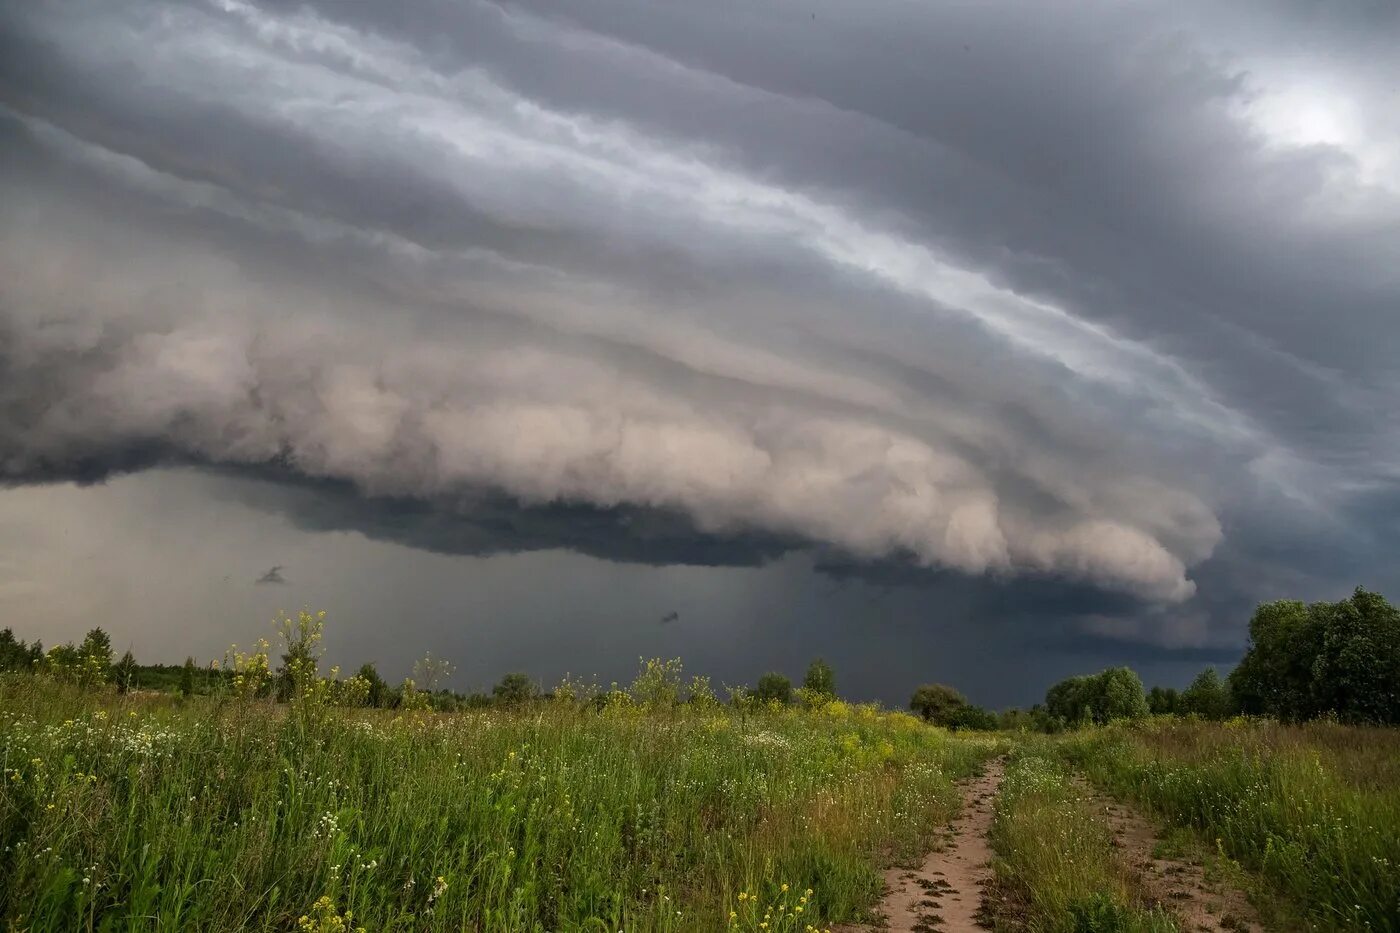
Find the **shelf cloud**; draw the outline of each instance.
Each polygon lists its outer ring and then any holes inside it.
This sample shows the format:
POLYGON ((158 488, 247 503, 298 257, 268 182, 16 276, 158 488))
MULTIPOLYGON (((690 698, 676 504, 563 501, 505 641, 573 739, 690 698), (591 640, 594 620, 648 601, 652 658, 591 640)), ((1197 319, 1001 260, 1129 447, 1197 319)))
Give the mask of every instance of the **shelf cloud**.
POLYGON ((495 3, 57 2, 9 5, 0 21, 0 478, 11 485, 91 481, 164 464, 256 473, 334 497, 291 496, 279 506, 308 527, 352 528, 445 553, 569 547, 620 560, 743 564, 809 548, 836 562, 978 576, 994 584, 1065 580, 1162 612, 1259 560, 1307 569, 1307 539, 1283 559, 1257 544, 1287 525, 1361 549, 1396 532, 1365 517, 1395 515, 1400 266, 1400 108, 1395 108, 1394 15, 1279 5, 1265 30, 1242 10, 1201 3, 1059 8, 992 3, 943 8, 894 3, 495 3), (1289 37, 1316 35, 1307 63, 1290 58, 1289 37))

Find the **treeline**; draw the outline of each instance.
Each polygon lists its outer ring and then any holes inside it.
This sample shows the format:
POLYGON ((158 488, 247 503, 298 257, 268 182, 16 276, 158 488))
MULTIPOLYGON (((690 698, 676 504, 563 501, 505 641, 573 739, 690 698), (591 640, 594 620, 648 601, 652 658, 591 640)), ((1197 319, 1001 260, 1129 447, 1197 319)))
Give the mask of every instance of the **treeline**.
POLYGON ((1258 606, 1250 622, 1248 646, 1243 658, 1226 679, 1213 668, 1204 669, 1185 690, 1157 686, 1145 692, 1139 676, 1126 667, 1112 668, 1094 675, 1069 678, 1050 687, 1043 705, 1000 714, 1001 727, 1053 731, 1084 725, 1145 718, 1149 715, 1178 715, 1218 721, 1238 715, 1264 716, 1291 723, 1326 717, 1353 724, 1400 725, 1400 611, 1379 594, 1358 587, 1350 598, 1335 602, 1276 601, 1258 606))
MULTIPOLYGON (((917 687, 908 706, 927 722, 956 730, 1028 730, 1048 732, 1155 715, 1183 715, 1219 721, 1239 714, 1265 716, 1292 722, 1327 716, 1348 723, 1400 724, 1400 611, 1378 594, 1358 588, 1350 598, 1334 603, 1273 602, 1259 606, 1250 621, 1247 653, 1226 679, 1208 667, 1185 690, 1156 686, 1147 691, 1138 675, 1126 666, 1069 678, 1049 687, 1043 704, 997 713, 971 703, 955 688, 939 683, 917 687)), ((319 666, 325 613, 279 619, 280 663, 273 668, 268 641, 261 640, 246 653, 233 646, 222 661, 198 666, 191 657, 182 665, 138 665, 129 651, 113 663, 110 637, 97 627, 78 644, 66 643, 45 651, 41 643, 25 644, 9 629, 0 630, 0 670, 42 674, 90 688, 109 684, 119 691, 146 690, 289 701, 308 689, 330 704, 391 709, 517 707, 546 699, 600 707, 727 703, 742 710, 797 705, 815 707, 838 700, 834 669, 820 658, 810 664, 800 686, 778 671, 762 675, 753 686, 725 686, 722 700, 706 677, 683 678, 681 660, 644 660, 632 684, 603 686, 570 679, 547 691, 522 672, 507 673, 488 693, 461 694, 442 686, 453 673, 452 664, 429 655, 414 665, 413 675, 397 684, 387 683, 370 662, 346 678, 335 667, 322 677, 319 666)))
POLYGON ((724 686, 726 698, 720 699, 707 676, 684 677, 681 659, 642 659, 638 674, 630 684, 602 686, 571 677, 547 691, 523 672, 506 673, 488 692, 459 693, 441 685, 455 673, 451 662, 428 655, 413 665, 413 675, 394 685, 384 680, 373 663, 366 663, 346 677, 338 666, 322 673, 320 665, 325 614, 305 612, 277 620, 281 659, 274 667, 269 641, 259 640, 246 652, 233 645, 222 660, 201 664, 188 657, 183 665, 138 664, 129 650, 115 663, 109 635, 101 627, 90 630, 80 643, 64 643, 46 651, 37 639, 32 645, 18 639, 10 628, 0 630, 0 671, 48 677, 85 688, 174 693, 185 696, 208 695, 280 702, 314 698, 318 704, 387 709, 431 709, 442 711, 493 707, 518 708, 539 702, 568 702, 596 708, 630 706, 652 709, 680 705, 727 705, 747 710, 794 705, 814 706, 836 701, 834 670, 820 658, 811 663, 799 687, 776 671, 763 675, 754 686, 724 686))

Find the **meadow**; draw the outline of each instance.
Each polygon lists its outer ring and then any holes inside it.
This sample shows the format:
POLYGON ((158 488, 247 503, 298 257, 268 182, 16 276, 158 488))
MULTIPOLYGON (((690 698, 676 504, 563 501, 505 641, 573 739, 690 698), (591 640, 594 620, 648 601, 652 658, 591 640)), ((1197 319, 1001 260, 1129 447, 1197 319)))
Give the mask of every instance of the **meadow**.
POLYGON ((1191 713, 1151 713, 1140 680, 1124 667, 1060 682, 1031 714, 990 714, 941 684, 918 688, 908 713, 838 699, 831 667, 814 660, 800 690, 775 672, 719 701, 704 677, 683 678, 679 660, 646 659, 628 687, 566 682, 544 693, 523 674, 507 674, 489 695, 460 696, 432 686, 450 666, 429 657, 397 688, 385 684, 369 664, 350 677, 320 667, 323 615, 282 619, 280 665, 264 640, 207 668, 113 664, 105 632, 43 652, 0 631, 0 912, 6 931, 370 931, 810 933, 875 929, 899 898, 892 876, 925 885, 899 929, 938 930, 940 897, 980 903, 980 923, 1005 933, 1189 933, 1203 930, 1400 931, 1400 729, 1322 719, 1288 725, 1263 716, 1204 719, 1194 709, 1224 709, 1213 671, 1182 696, 1191 713), (957 825, 972 826, 980 854, 961 865, 961 890, 946 884, 960 847, 957 825), (143 675, 167 691, 137 688, 143 675))
POLYGON ((1312 929, 1400 931, 1400 730, 1346 725, 1322 721, 1292 726, 1236 719, 1215 725, 1167 718, 1127 727, 1122 725, 1072 734, 1061 743, 1062 754, 1095 784, 1114 795, 1136 803, 1168 826, 1180 827, 1244 871, 1260 902, 1269 905, 1278 925, 1312 929))
POLYGON ((688 705, 660 712, 626 704, 601 709, 551 701, 525 709, 451 713, 350 710, 313 704, 100 694, 29 677, 10 677, 0 687, 3 787, 0 791, 0 909, 13 929, 54 930, 685 930, 804 931, 863 916, 879 894, 878 864, 918 854, 959 804, 954 780, 975 770, 997 743, 950 736, 909 716, 835 702, 813 711, 779 710, 739 714, 725 707, 688 705))

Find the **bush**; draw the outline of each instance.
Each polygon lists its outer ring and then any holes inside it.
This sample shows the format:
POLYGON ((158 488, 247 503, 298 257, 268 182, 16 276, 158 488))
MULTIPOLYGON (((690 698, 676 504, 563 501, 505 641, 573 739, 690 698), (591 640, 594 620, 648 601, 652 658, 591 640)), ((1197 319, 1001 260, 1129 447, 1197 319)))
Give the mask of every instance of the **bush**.
POLYGON ((911 697, 909 705, 910 709, 928 722, 942 724, 951 713, 966 704, 966 698, 956 689, 947 685, 934 683, 918 686, 911 697))
POLYGON ((537 692, 535 685, 525 673, 513 672, 505 675, 498 684, 493 687, 492 692, 494 698, 497 703, 507 706, 518 706, 535 699, 537 692))
POLYGON ((792 701, 792 688, 791 681, 785 676, 776 672, 769 672, 760 677, 753 692, 754 698, 761 703, 775 702, 786 705, 792 701))

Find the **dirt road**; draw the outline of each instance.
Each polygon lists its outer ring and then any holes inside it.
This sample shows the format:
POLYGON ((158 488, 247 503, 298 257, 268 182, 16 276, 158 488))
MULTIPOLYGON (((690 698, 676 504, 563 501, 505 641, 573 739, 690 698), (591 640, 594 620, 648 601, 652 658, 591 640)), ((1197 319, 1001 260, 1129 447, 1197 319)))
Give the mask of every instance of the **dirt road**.
MULTIPOLYGON (((882 929, 895 933, 971 933, 989 928, 978 919, 982 912, 983 887, 992 875, 989 865, 992 855, 987 836, 992 817, 992 804, 1003 776, 1003 761, 996 760, 989 763, 983 774, 966 785, 963 808, 953 823, 949 843, 939 850, 929 853, 919 869, 895 868, 885 874, 887 893, 879 908, 888 923, 882 929)), ((837 933, 853 933, 868 928, 844 927, 837 933)))

